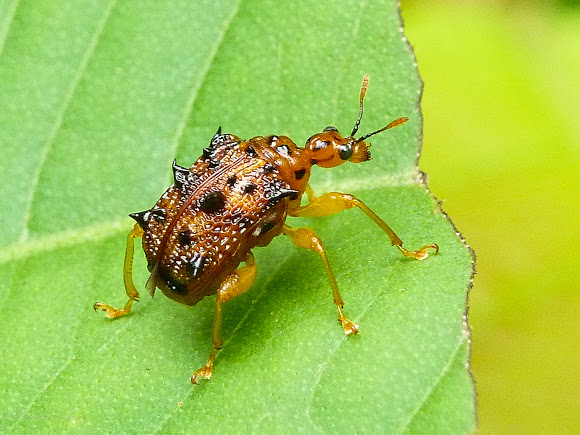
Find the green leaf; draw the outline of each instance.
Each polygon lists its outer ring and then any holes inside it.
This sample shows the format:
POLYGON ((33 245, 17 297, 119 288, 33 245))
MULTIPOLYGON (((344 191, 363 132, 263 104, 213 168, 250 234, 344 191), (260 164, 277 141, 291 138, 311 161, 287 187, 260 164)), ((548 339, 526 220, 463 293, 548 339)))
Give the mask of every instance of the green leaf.
MULTIPOLYGON (((420 82, 409 47, 402 36, 396 2, 277 2, 271 1, 111 2, 3 2, 0 17, 0 197, 3 203, 0 218, 0 312, 2 316, 0 363, 0 432, 135 432, 372 432, 471 432, 474 427, 474 392, 467 366, 470 345, 464 306, 471 273, 471 253, 423 185, 415 162, 421 135, 420 82), (127 213, 150 207, 169 184, 172 158, 186 166, 195 160, 218 127, 243 137, 286 133, 299 144, 328 124, 349 131, 357 115, 360 80, 366 72, 371 78, 361 132, 375 130, 398 116, 410 116, 409 123, 373 138, 373 161, 360 165, 347 164, 333 170, 315 169, 311 181, 316 193, 332 190, 356 194, 391 225, 410 249, 437 242, 441 253, 421 263, 403 258, 379 229, 357 209, 319 220, 289 220, 290 225, 313 227, 324 241, 345 302, 345 312, 362 327, 359 336, 346 337, 337 323, 329 285, 319 258, 279 236, 268 247, 255 249, 260 274, 254 287, 226 305, 223 329, 225 348, 219 353, 212 380, 193 387, 188 380, 193 371, 203 365, 211 348, 212 297, 188 308, 158 295, 153 301, 145 293, 131 315, 111 322, 91 309, 96 300, 121 305, 126 301, 121 278, 126 232, 132 227, 127 213)), ((136 255, 135 279, 141 289, 147 277, 143 254, 136 255)))

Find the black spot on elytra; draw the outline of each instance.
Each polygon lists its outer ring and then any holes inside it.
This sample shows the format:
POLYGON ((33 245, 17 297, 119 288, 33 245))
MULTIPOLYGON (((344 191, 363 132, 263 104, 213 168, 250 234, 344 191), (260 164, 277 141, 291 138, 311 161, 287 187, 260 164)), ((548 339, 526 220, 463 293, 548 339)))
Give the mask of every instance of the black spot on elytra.
POLYGON ((187 293, 187 286, 179 281, 175 280, 171 279, 173 280, 167 280, 166 283, 167 287, 174 292, 183 295, 187 293))
POLYGON ((194 278, 198 278, 201 273, 204 266, 205 261, 204 257, 197 252, 194 252, 192 259, 186 264, 186 272, 194 278))
POLYGON ((276 167, 272 164, 270 163, 266 163, 263 167, 263 172, 267 174, 272 173, 276 171, 276 167))
POLYGON ((257 186, 253 183, 248 183, 244 188, 244 193, 248 194, 254 192, 257 186))
POLYGON ((276 142, 278 141, 279 137, 275 135, 268 137, 269 144, 271 145, 276 142))
POLYGON ((207 194, 201 199, 199 204, 200 210, 206 213, 211 214, 217 213, 223 210, 226 202, 226 198, 223 192, 219 191, 215 191, 207 194))
POLYGON ((178 235, 178 239, 180 244, 183 245, 187 245, 191 242, 192 235, 191 231, 189 229, 185 229, 187 230, 180 231, 178 235))
POLYGON ((242 228, 246 227, 251 226, 254 222, 251 218, 247 217, 242 217, 239 221, 238 225, 242 228))
POLYGON ((255 151, 254 147, 250 145, 251 146, 247 146, 247 148, 245 150, 248 155, 253 157, 257 156, 257 152, 255 151))
POLYGON ((302 168, 304 169, 296 170, 295 173, 295 177, 297 180, 301 180, 304 176, 306 172, 306 169, 302 168))
POLYGON ((233 187, 234 187, 237 182, 237 176, 235 174, 228 177, 227 182, 228 186, 233 187))

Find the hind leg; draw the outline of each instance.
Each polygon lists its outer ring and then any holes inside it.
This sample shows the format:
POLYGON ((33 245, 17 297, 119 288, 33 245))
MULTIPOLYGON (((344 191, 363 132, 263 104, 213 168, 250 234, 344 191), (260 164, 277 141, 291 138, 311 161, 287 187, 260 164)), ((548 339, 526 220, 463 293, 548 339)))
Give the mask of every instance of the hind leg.
POLYGON ((139 294, 133 282, 132 275, 132 268, 134 252, 134 239, 139 238, 143 236, 143 230, 137 223, 127 236, 127 241, 123 272, 124 283, 127 295, 129 299, 123 309, 117 309, 107 304, 99 302, 95 303, 93 307, 95 311, 100 310, 105 311, 108 318, 114 319, 130 313, 133 302, 138 300, 139 294))
POLYGON ((345 334, 357 334, 359 328, 357 324, 349 320, 344 314, 342 310, 344 305, 335 277, 331 269, 326 252, 321 240, 315 232, 308 228, 293 228, 284 224, 283 230, 283 234, 289 237, 296 246, 317 252, 321 258, 333 291, 333 299, 338 311, 338 319, 344 330, 345 334))

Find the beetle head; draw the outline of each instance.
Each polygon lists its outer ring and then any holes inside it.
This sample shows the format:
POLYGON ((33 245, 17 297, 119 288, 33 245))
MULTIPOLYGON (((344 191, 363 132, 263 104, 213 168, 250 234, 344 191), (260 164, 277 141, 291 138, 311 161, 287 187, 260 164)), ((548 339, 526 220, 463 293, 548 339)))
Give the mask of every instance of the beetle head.
POLYGON ((335 127, 330 126, 325 128, 322 133, 317 134, 309 138, 306 143, 305 148, 309 154, 313 164, 328 168, 337 166, 347 161, 358 163, 370 160, 371 156, 370 151, 370 143, 365 142, 367 138, 404 123, 410 118, 405 117, 401 117, 393 121, 386 126, 369 134, 364 135, 357 139, 355 137, 363 115, 363 102, 368 86, 369 77, 367 73, 363 79, 360 96, 360 105, 359 116, 350 135, 346 137, 342 136, 335 127))

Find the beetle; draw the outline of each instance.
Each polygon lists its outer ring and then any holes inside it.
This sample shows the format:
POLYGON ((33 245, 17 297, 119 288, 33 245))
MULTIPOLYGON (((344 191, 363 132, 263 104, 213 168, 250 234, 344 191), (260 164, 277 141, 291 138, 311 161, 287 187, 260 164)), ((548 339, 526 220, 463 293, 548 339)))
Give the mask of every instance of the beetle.
POLYGON ((150 275, 145 286, 151 296, 159 289, 168 297, 180 303, 193 306, 206 296, 216 295, 215 315, 212 336, 212 349, 206 364, 192 374, 191 381, 195 384, 200 378, 211 379, 217 351, 222 348, 221 328, 223 304, 248 290, 256 278, 257 268, 252 248, 267 245, 279 234, 287 236, 296 246, 315 251, 320 256, 331 286, 339 320, 346 334, 358 334, 359 326, 344 315, 344 304, 324 247, 318 235, 310 228, 293 228, 285 223, 287 217, 324 217, 356 206, 387 234, 392 244, 406 257, 423 260, 440 249, 434 242, 416 250, 405 250, 402 241, 385 222, 360 200, 349 194, 333 192, 317 197, 308 184, 312 167, 333 168, 346 162, 359 163, 371 160, 370 143, 365 142, 369 137, 405 123, 409 118, 401 117, 378 130, 355 139, 363 114, 363 102, 367 91, 369 79, 368 73, 363 79, 360 93, 358 118, 350 135, 343 137, 335 127, 329 127, 309 138, 303 148, 297 146, 289 137, 274 135, 243 140, 233 134, 223 134, 220 127, 199 159, 188 169, 173 162, 174 182, 151 209, 129 215, 137 222, 128 235, 123 273, 128 302, 121 310, 100 302, 94 304, 95 311, 102 310, 112 319, 129 314, 139 295, 132 278, 134 239, 141 237, 150 275), (303 194, 309 199, 307 205, 300 205, 303 194))

